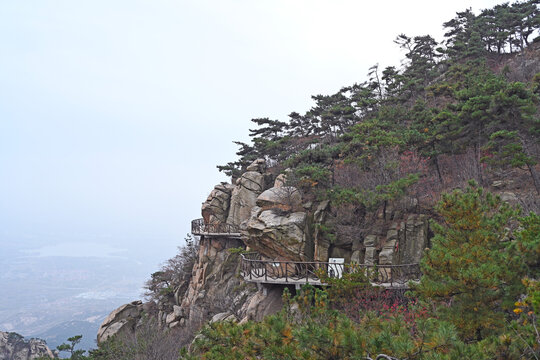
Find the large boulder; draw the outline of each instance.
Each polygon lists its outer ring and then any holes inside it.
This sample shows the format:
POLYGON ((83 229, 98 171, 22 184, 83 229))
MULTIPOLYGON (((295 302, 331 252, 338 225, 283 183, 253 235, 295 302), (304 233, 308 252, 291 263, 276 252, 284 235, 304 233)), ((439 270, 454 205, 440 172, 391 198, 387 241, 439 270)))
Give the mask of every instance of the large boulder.
POLYGON ((228 224, 239 226, 250 217, 251 210, 256 204, 257 197, 264 191, 265 182, 262 168, 259 160, 257 160, 247 169, 255 169, 259 171, 247 171, 236 181, 236 185, 232 191, 229 211, 227 221, 228 224))
POLYGON ((97 339, 98 344, 103 342, 115 335, 126 333, 134 333, 137 324, 141 317, 144 307, 141 301, 139 300, 121 306, 109 314, 103 322, 98 330, 97 339))
POLYGON ((301 208, 302 198, 300 192, 296 188, 288 186, 282 186, 280 187, 273 187, 265 191, 258 196, 256 200, 256 205, 262 208, 270 208, 275 207, 290 211, 301 208))
POLYGON ((202 215, 206 224, 225 223, 227 219, 230 205, 231 196, 234 186, 227 183, 222 183, 217 185, 216 185, 202 206, 202 215))
POLYGON ((258 252, 265 257, 283 260, 303 261, 305 257, 305 241, 304 230, 306 226, 306 212, 287 212, 276 209, 263 210, 261 207, 254 207, 250 218, 246 225, 246 234, 245 241, 251 249, 258 252))

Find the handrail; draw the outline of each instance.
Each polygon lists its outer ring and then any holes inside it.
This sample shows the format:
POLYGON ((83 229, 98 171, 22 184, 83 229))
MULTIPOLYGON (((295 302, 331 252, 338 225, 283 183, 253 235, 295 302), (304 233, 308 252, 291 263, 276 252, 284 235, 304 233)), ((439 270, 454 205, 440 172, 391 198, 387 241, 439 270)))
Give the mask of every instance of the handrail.
POLYGON ((203 235, 209 235, 240 236, 240 232, 237 226, 225 223, 212 223, 208 224, 204 222, 204 219, 198 219, 192 220, 191 225, 191 233, 198 236, 203 235))
POLYGON ((367 278, 372 284, 401 287, 405 286, 409 281, 419 280, 421 275, 418 263, 410 264, 389 265, 371 264, 350 264, 310 261, 312 262, 300 261, 262 260, 260 255, 256 253, 244 253, 242 257, 241 272, 245 280, 257 282, 286 283, 309 283, 322 284, 318 274, 322 272, 326 274, 330 277, 340 277, 345 273, 363 271, 367 278))

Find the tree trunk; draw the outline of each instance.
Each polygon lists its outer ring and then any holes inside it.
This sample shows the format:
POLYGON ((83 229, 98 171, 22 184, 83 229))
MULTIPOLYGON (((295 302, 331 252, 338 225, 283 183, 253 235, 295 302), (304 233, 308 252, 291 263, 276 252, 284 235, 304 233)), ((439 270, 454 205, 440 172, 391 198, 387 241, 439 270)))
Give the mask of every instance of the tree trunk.
POLYGON ((482 172, 482 168, 480 158, 480 146, 479 144, 475 144, 474 146, 475 158, 476 166, 478 174, 478 179, 477 179, 480 185, 483 186, 484 184, 483 176, 482 172))
POLYGON ((443 180, 438 160, 438 155, 435 155, 434 160, 434 162, 438 177, 440 184, 443 185, 443 180))
MULTIPOLYGON (((522 147, 525 154, 528 158, 536 160, 537 158, 533 152, 538 152, 536 151, 531 151, 528 140, 529 137, 524 133, 520 132, 518 136, 521 142, 522 147)), ((540 178, 533 164, 526 164, 534 184, 537 194, 540 194, 540 178)), ((532 141, 534 145, 534 140, 532 140, 532 141)))
POLYGON ((534 168, 534 165, 527 164, 527 166, 533 180, 534 185, 537 192, 537 194, 539 194, 540 196, 540 180, 538 174, 534 168))

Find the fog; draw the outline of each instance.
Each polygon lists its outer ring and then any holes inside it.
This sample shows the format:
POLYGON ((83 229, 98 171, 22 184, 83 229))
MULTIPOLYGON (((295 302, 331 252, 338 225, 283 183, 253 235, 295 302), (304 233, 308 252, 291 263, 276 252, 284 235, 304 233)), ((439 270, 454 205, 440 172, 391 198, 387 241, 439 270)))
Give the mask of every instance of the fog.
MULTIPOLYGON (((443 32, 441 24, 471 5, 474 10, 494 6, 495 1, 360 1, 285 0, 103 1, 44 0, 40 1, 0 1, 0 239, 2 267, 26 261, 46 267, 52 257, 55 265, 74 257, 107 258, 115 272, 126 272, 113 278, 129 277, 136 294, 146 275, 157 269, 159 263, 172 256, 188 231, 191 220, 200 216, 200 206, 216 182, 228 180, 215 167, 235 159, 233 140, 247 141, 251 118, 267 116, 284 120, 291 111, 305 112, 312 104, 310 95, 335 93, 342 86, 363 81, 370 65, 398 65, 403 54, 392 41, 400 32, 411 36, 429 33, 441 41, 443 32)), ((68 295, 109 294, 101 276, 90 289, 68 295)), ((0 289, 9 279, 11 292, 33 291, 4 274, 0 279, 0 289)), ((43 280, 62 288, 62 278, 49 277, 43 280)), ((14 294, 0 293, 0 305, 14 294)))

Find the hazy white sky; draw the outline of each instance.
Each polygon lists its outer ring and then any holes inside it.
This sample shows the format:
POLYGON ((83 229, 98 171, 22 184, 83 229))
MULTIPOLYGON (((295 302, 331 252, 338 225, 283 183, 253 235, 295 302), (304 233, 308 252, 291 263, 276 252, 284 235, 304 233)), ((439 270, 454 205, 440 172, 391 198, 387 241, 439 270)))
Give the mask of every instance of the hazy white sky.
POLYGON ((476 10, 493 6, 501 1, 452 1, 240 0, 148 1, 124 0, 0 0, 0 247, 13 241, 37 246, 70 241, 108 244, 113 247, 131 247, 163 259, 171 256, 189 228, 190 219, 199 217, 201 203, 215 184, 226 179, 214 167, 234 159, 236 149, 231 140, 246 140, 251 118, 266 116, 283 119, 292 111, 304 112, 312 105, 310 95, 335 93, 341 86, 363 81, 368 67, 374 64, 398 65, 402 55, 392 40, 401 32, 411 36, 430 34, 441 40, 443 23, 469 6, 476 10))

